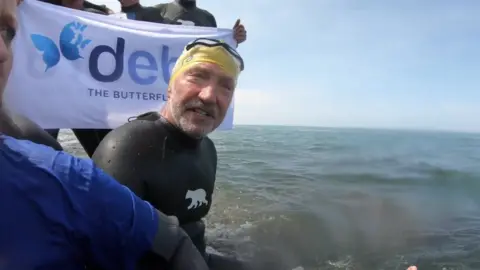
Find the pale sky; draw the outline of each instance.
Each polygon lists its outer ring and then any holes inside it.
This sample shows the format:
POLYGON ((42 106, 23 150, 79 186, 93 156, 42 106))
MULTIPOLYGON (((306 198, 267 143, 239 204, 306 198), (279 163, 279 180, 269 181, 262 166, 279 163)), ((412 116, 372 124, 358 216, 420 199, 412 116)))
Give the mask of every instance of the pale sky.
MULTIPOLYGON (((246 66, 236 93, 235 124, 242 124, 308 125, 312 126, 437 129, 480 132, 480 0, 407 0, 401 1, 367 0, 360 1, 354 0, 244 0, 240 1, 198 0, 199 7, 206 9, 215 15, 219 27, 230 28, 237 18, 241 18, 248 31, 248 40, 238 48, 244 58, 246 66)), ((112 0, 91 0, 106 5, 115 10, 119 10, 119 2, 112 0)), ((146 6, 165 2, 156 0, 142 0, 142 4, 146 6)))

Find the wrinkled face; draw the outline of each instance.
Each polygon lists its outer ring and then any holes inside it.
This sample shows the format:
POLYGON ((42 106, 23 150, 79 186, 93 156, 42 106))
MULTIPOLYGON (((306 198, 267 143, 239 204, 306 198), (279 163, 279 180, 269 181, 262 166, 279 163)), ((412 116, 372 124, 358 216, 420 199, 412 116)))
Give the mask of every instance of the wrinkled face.
POLYGON ((235 80, 214 63, 200 63, 190 67, 174 78, 175 80, 168 89, 169 99, 166 106, 167 112, 167 119, 174 122, 179 128, 192 137, 199 138, 204 136, 213 131, 221 124, 224 119, 233 97, 235 86, 235 80))
POLYGON ((62 0, 62 6, 74 9, 83 9, 84 1, 85 0, 62 0))
POLYGON ((16 32, 16 21, 15 16, 17 1, 15 0, 0 0, 0 64, 0 102, 1 100, 1 95, 3 95, 4 89, 8 79, 12 66, 12 56, 11 45, 16 32))

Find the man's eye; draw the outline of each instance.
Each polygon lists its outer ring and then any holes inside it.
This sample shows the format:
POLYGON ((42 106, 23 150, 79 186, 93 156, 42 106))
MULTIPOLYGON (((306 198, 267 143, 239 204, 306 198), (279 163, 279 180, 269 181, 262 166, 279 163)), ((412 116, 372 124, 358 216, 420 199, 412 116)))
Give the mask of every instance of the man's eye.
POLYGON ((232 91, 233 90, 233 86, 229 83, 223 83, 222 86, 223 88, 229 91, 232 91))
POLYGON ((198 78, 204 79, 208 78, 208 75, 206 73, 200 72, 196 72, 192 74, 193 77, 198 78))
POLYGON ((219 83, 219 87, 220 86, 224 89, 228 91, 233 91, 235 87, 234 86, 234 82, 228 79, 220 79, 219 83))
POLYGON ((16 34, 16 30, 14 28, 6 26, 7 27, 1 27, 0 30, 0 34, 5 43, 7 44, 11 43, 13 39, 14 39, 16 34))

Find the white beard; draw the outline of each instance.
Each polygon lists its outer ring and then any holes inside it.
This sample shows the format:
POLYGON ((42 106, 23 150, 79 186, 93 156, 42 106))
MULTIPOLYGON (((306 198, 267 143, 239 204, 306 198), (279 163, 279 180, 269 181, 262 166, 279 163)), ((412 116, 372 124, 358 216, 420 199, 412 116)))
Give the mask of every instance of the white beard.
POLYGON ((189 121, 187 117, 186 117, 181 113, 185 111, 182 107, 172 105, 176 102, 168 102, 170 112, 175 122, 175 125, 188 135, 191 137, 196 138, 201 138, 207 136, 211 131, 210 129, 206 127, 200 128, 194 124, 189 121))

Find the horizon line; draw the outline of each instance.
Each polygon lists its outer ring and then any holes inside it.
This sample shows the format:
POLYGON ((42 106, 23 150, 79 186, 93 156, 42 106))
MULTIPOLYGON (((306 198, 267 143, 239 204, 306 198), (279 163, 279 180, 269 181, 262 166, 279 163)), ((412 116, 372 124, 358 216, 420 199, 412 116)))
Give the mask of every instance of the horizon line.
MULTIPOLYGON (((457 130, 453 129, 431 128, 426 128, 404 127, 388 127, 374 126, 370 127, 356 126, 338 126, 308 125, 286 124, 237 124, 233 123, 233 130, 236 127, 287 127, 296 128, 294 127, 303 128, 312 128, 335 129, 353 130, 384 131, 391 131, 414 132, 427 132, 432 133, 436 132, 445 133, 468 134, 473 134, 480 135, 480 130, 457 130)), ((227 130, 221 130, 224 131, 229 131, 227 130)))

